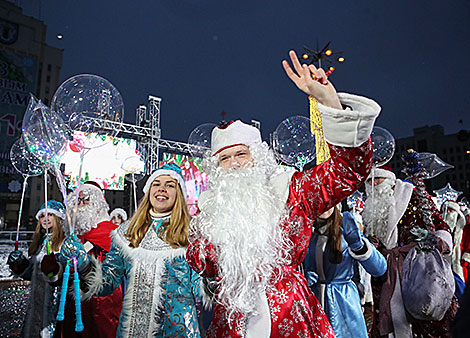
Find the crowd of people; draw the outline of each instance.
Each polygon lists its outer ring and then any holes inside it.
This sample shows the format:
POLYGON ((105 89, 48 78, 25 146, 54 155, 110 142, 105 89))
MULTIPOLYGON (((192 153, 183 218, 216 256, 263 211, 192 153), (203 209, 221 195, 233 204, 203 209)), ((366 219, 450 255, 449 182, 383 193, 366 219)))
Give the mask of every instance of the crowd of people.
POLYGON ((469 297, 466 285, 470 263, 470 210, 463 204, 448 200, 439 211, 425 188, 422 171, 412 160, 414 152, 405 153, 404 164, 408 179, 400 181, 388 167, 373 167, 370 134, 381 108, 373 100, 350 94, 338 94, 323 70, 310 65, 301 65, 295 53, 290 51, 291 64, 282 61, 286 74, 301 91, 317 100, 322 119, 324 136, 331 156, 327 161, 304 170, 275 174, 278 162, 256 127, 237 121, 223 124, 212 131, 210 150, 202 163, 209 178, 209 188, 200 195, 197 215, 190 217, 186 201, 186 186, 180 167, 167 163, 150 174, 143 189, 144 195, 134 213, 128 216, 124 209, 118 208, 109 213, 109 206, 99 185, 90 181, 80 186, 73 234, 66 220, 66 208, 73 211, 76 192, 71 192, 66 206, 56 201, 49 201, 35 214, 38 222, 27 257, 19 250, 12 251, 7 263, 17 276, 31 281, 30 301, 22 331, 23 337, 257 337, 396 337, 464 337, 466 303, 469 297), (58 296, 64 277, 64 267, 74 259, 80 276, 81 308, 84 330, 75 333, 76 307, 72 293, 67 294, 63 320, 57 320, 58 296), (364 209, 342 212, 342 201, 364 186, 367 196, 364 209))

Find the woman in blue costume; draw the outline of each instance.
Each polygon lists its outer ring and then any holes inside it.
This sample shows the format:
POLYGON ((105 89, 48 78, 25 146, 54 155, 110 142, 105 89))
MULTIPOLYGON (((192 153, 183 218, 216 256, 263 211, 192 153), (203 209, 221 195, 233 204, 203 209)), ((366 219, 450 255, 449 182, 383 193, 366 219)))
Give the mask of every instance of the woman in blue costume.
POLYGON ((180 168, 172 164, 166 164, 151 175, 143 189, 145 194, 131 220, 122 224, 113 233, 111 248, 102 264, 90 256, 87 256, 81 243, 74 235, 65 240, 61 253, 67 260, 76 254, 84 285, 85 297, 108 295, 118 287, 123 277, 127 277, 127 285, 117 333, 117 337, 200 337, 196 306, 196 299, 199 295, 200 280, 198 275, 190 269, 185 259, 188 229, 190 219, 185 200, 185 187, 180 168))
POLYGON ((387 265, 385 258, 369 242, 362 234, 357 223, 352 215, 348 211, 342 214, 337 207, 333 207, 318 217, 314 224, 313 231, 308 250, 304 263, 304 269, 309 285, 322 305, 332 326, 337 338, 368 338, 367 331, 362 309, 358 290, 352 279, 354 274, 354 264, 357 260, 367 272, 376 277, 383 275, 386 271, 387 265))
POLYGON ((23 279, 31 281, 29 302, 24 323, 22 329, 21 337, 52 337, 55 330, 58 305, 58 287, 54 286, 58 279, 60 272, 60 267, 55 258, 55 253, 58 253, 64 239, 63 222, 65 218, 65 209, 62 203, 50 199, 47 203, 47 223, 46 220, 46 208, 44 203, 36 215, 38 222, 30 245, 28 251, 30 258, 26 258, 20 250, 16 250, 10 253, 7 262, 13 272, 23 279), (51 277, 47 277, 42 271, 49 271, 51 277), (49 244, 51 253, 47 255, 47 247, 49 244))

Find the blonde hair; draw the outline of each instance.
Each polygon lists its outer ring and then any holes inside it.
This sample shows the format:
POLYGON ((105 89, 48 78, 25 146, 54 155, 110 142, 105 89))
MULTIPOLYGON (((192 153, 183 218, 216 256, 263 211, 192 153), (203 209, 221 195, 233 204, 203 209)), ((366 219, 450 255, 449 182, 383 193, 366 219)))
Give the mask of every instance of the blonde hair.
MULTIPOLYGON (((158 236, 169 244, 174 248, 185 247, 188 245, 188 236, 190 217, 181 188, 178 183, 176 186, 177 192, 175 203, 173 207, 170 220, 164 224, 159 229, 158 236)), ((145 235, 150 227, 151 221, 150 211, 152 208, 150 201, 150 189, 149 189, 139 204, 137 210, 131 219, 128 230, 125 237, 130 241, 130 247, 137 248, 140 244, 145 235)))
MULTIPOLYGON (((49 214, 48 217, 52 217, 52 226, 50 230, 51 234, 51 252, 58 252, 62 243, 64 240, 65 236, 62 225, 63 220, 54 214, 49 214)), ((42 238, 41 231, 42 227, 39 219, 33 237, 30 245, 28 251, 29 256, 35 254, 39 249, 42 243, 41 242, 42 238)))

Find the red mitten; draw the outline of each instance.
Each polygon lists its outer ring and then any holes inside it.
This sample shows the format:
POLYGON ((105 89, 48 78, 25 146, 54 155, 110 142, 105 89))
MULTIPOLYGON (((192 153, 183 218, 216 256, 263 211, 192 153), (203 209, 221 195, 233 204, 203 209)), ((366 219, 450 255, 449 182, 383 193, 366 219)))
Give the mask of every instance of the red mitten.
POLYGON ((41 270, 45 275, 50 277, 55 275, 59 272, 60 268, 60 267, 56 260, 54 253, 52 253, 48 255, 45 255, 41 263, 41 270))

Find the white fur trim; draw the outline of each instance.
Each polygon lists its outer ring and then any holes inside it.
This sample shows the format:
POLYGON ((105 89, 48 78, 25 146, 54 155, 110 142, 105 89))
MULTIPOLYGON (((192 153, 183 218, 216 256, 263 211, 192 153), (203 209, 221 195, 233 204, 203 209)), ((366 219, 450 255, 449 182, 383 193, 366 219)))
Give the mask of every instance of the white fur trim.
POLYGON ((461 258, 463 260, 469 263, 470 263, 470 253, 464 253, 461 258))
POLYGON ((187 196, 185 182, 182 176, 175 171, 170 169, 157 169, 148 179, 142 191, 146 194, 149 189, 150 189, 151 185, 156 178, 163 175, 167 175, 177 180, 183 192, 184 197, 186 198, 187 196))
POLYGON ((120 208, 115 208, 110 214, 110 221, 111 221, 114 215, 120 215, 122 217, 123 221, 127 221, 128 217, 127 213, 124 209, 120 208))
POLYGON ((367 248, 367 251, 363 254, 355 254, 353 250, 349 247, 348 248, 349 254, 350 252, 351 257, 359 261, 364 261, 368 259, 369 259, 372 254, 373 250, 372 246, 369 241, 365 238, 363 236, 362 240, 364 244, 367 248))
POLYGON ((242 144, 250 146, 256 143, 260 143, 262 142, 260 130, 255 127, 244 123, 239 120, 237 120, 224 129, 220 129, 219 127, 215 127, 212 131, 211 138, 211 151, 212 155, 214 155, 223 149, 232 146, 242 144))
POLYGON ((285 202, 287 201, 289 194, 289 187, 293 176, 295 172, 296 171, 287 171, 289 172, 285 172, 281 173, 270 179, 270 181, 276 192, 279 197, 285 202))
POLYGON ((395 182, 396 180, 396 176, 392 171, 378 167, 379 168, 373 168, 367 179, 372 179, 372 176, 374 176, 374 180, 376 178, 388 178, 395 182))
POLYGON ((206 293, 205 289, 204 280, 203 282, 204 278, 202 277, 200 277, 199 287, 201 299, 202 299, 202 303, 204 307, 204 309, 208 310, 212 309, 213 305, 213 297, 210 296, 210 294, 206 293))
POLYGON ((256 309, 258 313, 256 316, 252 316, 247 318, 246 329, 246 338, 269 338, 271 335, 271 319, 270 310, 265 292, 259 294, 256 301, 256 309))
MULTIPOLYGON (((102 263, 98 259, 93 256, 89 255, 90 261, 91 259, 92 268, 91 272, 86 275, 87 276, 82 277, 87 285, 88 291, 83 294, 83 300, 89 299, 93 296, 99 294, 103 290, 104 284, 103 276, 102 271, 102 263)), ((109 270, 108 273, 112 273, 109 270)))
MULTIPOLYGON (((51 208, 47 208, 47 213, 49 214, 53 214, 60 218, 60 219, 65 220, 65 214, 56 210, 56 209, 51 208)), ((46 209, 44 208, 45 209, 40 209, 35 216, 38 221, 39 219, 39 217, 43 214, 45 213, 46 209)))
POLYGON ((440 230, 436 231, 435 235, 440 238, 447 244, 449 252, 452 252, 453 247, 453 243, 452 236, 448 231, 444 230, 440 230))
POLYGON ((390 249, 396 247, 398 243, 398 223, 403 216, 407 208, 411 198, 413 191, 414 187, 411 183, 400 180, 396 180, 393 197, 396 203, 390 207, 388 218, 388 228, 387 235, 383 243, 387 249, 390 249))
POLYGON ((453 201, 449 201, 449 200, 444 203, 447 204, 447 206, 455 211, 460 211, 460 205, 457 203, 453 201))
POLYGON ((375 101, 364 97, 345 93, 339 93, 338 96, 341 102, 346 105, 351 106, 353 110, 344 110, 331 108, 318 103, 318 108, 321 113, 325 139, 329 143, 337 146, 352 147, 356 147, 368 140, 376 119, 380 112, 381 108, 375 101))

